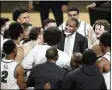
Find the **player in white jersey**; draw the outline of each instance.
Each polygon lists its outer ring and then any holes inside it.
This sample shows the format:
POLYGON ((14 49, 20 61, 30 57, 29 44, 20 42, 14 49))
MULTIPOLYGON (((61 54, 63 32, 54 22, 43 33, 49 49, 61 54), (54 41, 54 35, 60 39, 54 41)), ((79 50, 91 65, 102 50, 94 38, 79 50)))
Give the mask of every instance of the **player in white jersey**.
POLYGON ((17 63, 14 59, 17 53, 17 49, 16 44, 11 40, 6 41, 3 45, 3 50, 6 55, 5 59, 2 59, 1 62, 1 89, 26 89, 26 86, 24 80, 24 70, 22 66, 17 63))
POLYGON ((105 55, 100 58, 102 59, 98 60, 97 65, 99 67, 100 71, 103 75, 106 83, 107 89, 111 90, 110 89, 110 73, 111 67, 110 58, 111 54, 110 56, 111 46, 111 37, 110 33, 106 32, 107 33, 103 33, 100 37, 100 43, 99 44, 102 50, 102 51, 105 55))

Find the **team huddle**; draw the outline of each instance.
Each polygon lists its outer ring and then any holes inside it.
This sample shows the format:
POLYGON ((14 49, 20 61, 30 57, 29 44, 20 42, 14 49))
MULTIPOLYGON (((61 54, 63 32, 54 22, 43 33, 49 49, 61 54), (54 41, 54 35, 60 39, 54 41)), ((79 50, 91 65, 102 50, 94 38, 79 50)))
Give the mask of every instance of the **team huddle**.
POLYGON ((84 21, 80 20, 79 15, 79 9, 75 7, 71 7, 67 9, 68 20, 57 26, 57 22, 53 19, 49 18, 45 19, 42 23, 42 27, 32 25, 29 20, 29 12, 27 8, 25 7, 19 7, 14 9, 12 15, 14 22, 11 23, 9 19, 1 17, 0 19, 2 23, 1 28, 1 50, 2 54, 1 67, 1 89, 42 89, 47 90, 58 89, 74 89, 72 90, 79 89, 106 89, 104 90, 110 89, 110 70, 111 62, 110 64, 111 48, 111 36, 110 25, 108 21, 103 19, 100 19, 95 21, 93 26, 92 26, 84 21))

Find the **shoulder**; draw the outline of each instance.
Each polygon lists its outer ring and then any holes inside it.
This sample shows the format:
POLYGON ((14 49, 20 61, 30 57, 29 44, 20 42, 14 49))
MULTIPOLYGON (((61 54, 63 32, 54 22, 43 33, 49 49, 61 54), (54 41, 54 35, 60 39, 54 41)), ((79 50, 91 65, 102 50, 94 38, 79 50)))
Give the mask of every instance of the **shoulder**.
POLYGON ((111 58, 111 57, 110 53, 107 53, 102 57, 108 60, 109 62, 111 58))
POLYGON ((35 45, 37 46, 33 46, 35 47, 31 49, 29 53, 33 53, 34 54, 38 53, 42 51, 44 47, 41 45, 35 45))
POLYGON ((105 65, 110 64, 109 60, 108 60, 104 57, 100 58, 97 62, 97 64, 99 67, 103 67, 105 65))
POLYGON ((70 57, 68 56, 69 55, 64 52, 58 49, 59 56, 62 57, 66 59, 70 59, 70 57))
POLYGON ((78 68, 68 73, 67 76, 73 79, 73 78, 77 78, 80 74, 81 72, 80 68, 78 68))
POLYGON ((87 37, 85 37, 79 33, 77 31, 76 33, 76 37, 79 39, 85 39, 87 37))

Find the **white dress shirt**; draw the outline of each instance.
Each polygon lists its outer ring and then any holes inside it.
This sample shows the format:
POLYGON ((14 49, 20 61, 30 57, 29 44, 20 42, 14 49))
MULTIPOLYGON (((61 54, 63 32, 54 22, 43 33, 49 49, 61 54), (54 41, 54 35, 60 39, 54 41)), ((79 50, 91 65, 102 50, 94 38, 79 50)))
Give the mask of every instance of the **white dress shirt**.
POLYGON ((75 33, 65 38, 64 51, 65 52, 66 52, 66 48, 69 48, 69 52, 68 50, 69 53, 66 53, 71 57, 72 56, 74 45, 75 41, 76 31, 75 33), (67 41, 68 37, 70 41, 69 44, 69 46, 65 46, 68 44, 67 41), (67 44, 66 45, 66 43, 67 43, 67 44))
MULTIPOLYGON (((44 63, 47 59, 45 56, 46 52, 46 50, 51 46, 47 45, 38 45, 36 46, 28 53, 26 57, 25 56, 22 62, 22 66, 23 64, 24 69, 32 69, 32 67, 38 64, 44 63)), ((61 67, 68 66, 70 66, 70 57, 64 52, 60 50, 58 50, 59 57, 56 63, 58 65, 61 67)))

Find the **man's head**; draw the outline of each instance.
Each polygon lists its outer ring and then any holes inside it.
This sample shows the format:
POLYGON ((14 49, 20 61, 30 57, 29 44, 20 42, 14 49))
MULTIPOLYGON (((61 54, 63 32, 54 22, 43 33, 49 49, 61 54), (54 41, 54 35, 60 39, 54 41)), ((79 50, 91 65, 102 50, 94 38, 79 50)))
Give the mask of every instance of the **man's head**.
POLYGON ((10 24, 12 23, 10 22, 9 18, 1 17, 0 20, 0 25, 1 29, 0 30, 1 30, 1 34, 4 35, 4 31, 8 29, 10 24))
POLYGON ((18 22, 14 22, 10 24, 9 29, 9 34, 11 39, 14 40, 18 40, 16 39, 20 38, 20 40, 22 40, 24 36, 23 33, 23 29, 22 25, 18 22))
POLYGON ((95 63, 97 60, 97 56, 96 55, 92 50, 88 49, 86 50, 85 50, 82 56, 82 63, 87 65, 91 65, 95 64, 95 63))
POLYGON ((43 29, 40 27, 32 27, 30 33, 29 32, 29 37, 31 40, 35 40, 40 39, 38 40, 43 41, 43 29))
POLYGON ((100 37, 100 43, 99 44, 103 53, 106 53, 107 48, 110 48, 111 46, 111 34, 107 32, 103 33, 100 37))
POLYGON ((4 32, 4 39, 9 39, 10 38, 9 31, 7 28, 4 32))
POLYGON ((67 20, 65 28, 65 35, 66 33, 71 34, 75 32, 76 32, 77 28, 78 30, 79 23, 77 19, 75 18, 71 18, 67 20))
POLYGON ((105 32, 110 32, 110 25, 108 21, 101 19, 96 21, 95 22, 95 23, 93 27, 94 30, 97 38, 99 39, 101 35, 105 32))
POLYGON ((57 45, 59 43, 62 36, 62 34, 60 30, 59 31, 58 27, 51 27, 47 29, 44 31, 43 38, 45 43, 46 42, 48 45, 53 46, 57 45))
POLYGON ((70 7, 67 12, 68 18, 68 19, 73 18, 77 18, 78 20, 79 16, 79 9, 75 7, 70 7))
POLYGON ((3 45, 3 52, 7 55, 14 55, 11 57, 15 57, 17 54, 17 48, 15 43, 11 40, 7 40, 3 45))
POLYGON ((29 13, 27 8, 22 6, 21 7, 15 8, 12 14, 13 16, 13 20, 21 23, 21 24, 24 23, 28 23, 29 21, 29 13))
POLYGON ((29 31, 30 33, 29 27, 33 26, 29 23, 24 23, 22 24, 24 33, 24 39, 27 39, 29 36, 29 31))
POLYGON ((46 54, 47 60, 51 60, 56 62, 59 56, 58 55, 58 51, 56 47, 51 47, 47 49, 46 54))
POLYGON ((47 18, 49 19, 44 20, 43 24, 43 28, 46 29, 48 29, 50 27, 57 27, 56 21, 53 19, 47 18))
POLYGON ((77 67, 81 65, 82 61, 82 54, 77 52, 73 53, 73 54, 71 58, 71 62, 70 63, 71 67, 73 67, 77 66, 77 67))

